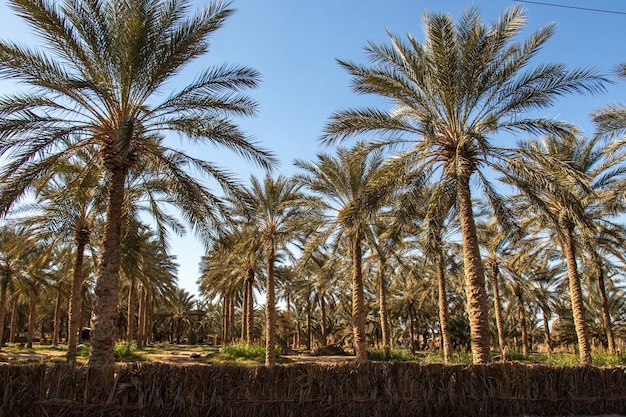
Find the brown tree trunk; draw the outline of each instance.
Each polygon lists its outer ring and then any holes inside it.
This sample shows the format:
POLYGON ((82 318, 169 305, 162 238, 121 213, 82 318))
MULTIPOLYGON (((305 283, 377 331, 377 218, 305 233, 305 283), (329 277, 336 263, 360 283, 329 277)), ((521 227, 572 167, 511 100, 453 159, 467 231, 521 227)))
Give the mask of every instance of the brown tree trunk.
POLYGON ((77 245, 76 256, 71 287, 70 302, 68 308, 68 331, 67 344, 68 344, 66 357, 68 363, 72 364, 76 363, 77 345, 81 333, 80 325, 80 318, 82 314, 82 302, 81 297, 83 285, 83 274, 84 252, 86 245, 89 240, 89 229, 82 228, 75 236, 77 245))
POLYGON ((322 295, 320 298, 320 322, 321 332, 322 342, 322 346, 326 346, 327 344, 326 323, 327 323, 326 310, 326 305, 324 296, 322 295))
POLYGON ((95 290, 91 341, 89 362, 89 366, 98 366, 114 364, 114 346, 117 338, 116 334, 117 306, 118 305, 121 256, 121 233, 122 217, 127 169, 118 166, 108 167, 109 183, 107 199, 107 218, 104 228, 104 235, 102 243, 102 253, 95 290))
POLYGON ((244 280, 243 291, 243 297, 241 307, 241 329, 240 340, 245 343, 247 331, 247 319, 248 297, 249 297, 248 290, 247 282, 244 280))
POLYGON ((61 323, 60 324, 61 318, 61 295, 60 291, 57 291, 57 295, 55 305, 54 321, 53 326, 53 330, 52 345, 56 347, 59 342, 59 338, 61 323))
POLYGON ((578 272, 573 231, 574 226, 572 221, 564 217, 561 221, 565 239, 564 246, 567 262, 569 285, 573 316, 579 347, 579 352, 581 365, 592 365, 591 351, 588 334, 580 280, 578 272))
POLYGON ((409 327, 410 349, 412 354, 415 354, 416 349, 415 348, 415 324, 414 313, 413 302, 409 301, 408 305, 409 327))
POLYGON ((311 308, 311 302, 307 300, 307 311, 306 322, 307 330, 306 328, 307 335, 306 348, 309 352, 310 351, 312 347, 311 341, 312 337, 312 323, 311 317, 312 313, 311 308))
POLYGON ((355 353, 357 362, 367 361, 367 345, 365 327, 365 323, 366 319, 365 314, 364 290, 362 276, 362 249, 361 245, 362 237, 358 231, 352 242, 353 281, 352 286, 352 310, 355 353))
POLYGON ((253 286, 255 275, 254 269, 248 269, 248 279, 246 280, 247 290, 249 295, 248 299, 247 314, 246 318, 247 324, 246 342, 250 345, 253 341, 254 329, 254 299, 253 286))
POLYGON ((474 364, 484 364, 490 362, 490 344, 489 335, 487 298, 484 281, 484 273, 481 259, 472 207, 471 195, 469 183, 469 176, 457 178, 457 199, 459 210, 462 234, 464 265, 466 281, 467 308, 470 327, 471 343, 474 364))
POLYGON ((492 260, 490 266, 492 278, 492 285, 494 296, 494 310, 498 335, 498 342, 501 358, 502 361, 506 361, 506 344, 504 336, 504 327, 503 323, 501 301, 499 291, 499 268, 496 260, 492 260))
POLYGON ((136 303, 136 286, 134 280, 130 278, 130 284, 128 297, 127 304, 127 317, 126 340, 126 344, 131 345, 134 339, 135 333, 135 325, 136 303))
POLYGON ((522 291, 520 287, 516 285, 515 290, 515 294, 518 300, 519 304, 519 319, 521 331, 522 341, 522 353, 524 357, 527 357, 529 353, 529 347, 528 336, 526 315, 523 295, 522 291))
POLYGON ((444 362, 449 363, 452 353, 452 348, 450 331, 449 326, 449 315, 446 289, 445 268, 442 254, 440 252, 437 256, 437 270, 438 292, 438 301, 439 317, 442 341, 442 345, 444 356, 444 362))
POLYGON ((0 281, 0 351, 1 347, 5 346, 4 331, 4 325, 6 312, 6 308, 8 296, 8 286, 11 279, 11 273, 7 269, 2 277, 2 281, 0 281))
POLYGON ((550 355, 552 352, 552 344, 550 331, 549 324, 550 315, 547 309, 543 308, 543 306, 542 305, 543 322, 544 332, 545 342, 547 346, 548 352, 550 355))
POLYGON ((615 353, 615 342, 609 308, 604 277, 604 270, 598 258, 597 254, 594 261, 596 271, 598 278, 598 285, 600 293, 601 302, 602 308, 603 322, 607 338, 608 350, 611 354, 615 353))
POLYGON ((27 341, 27 348, 33 348, 33 343, 35 331, 36 309, 37 302, 35 293, 33 293, 29 302, 28 330, 27 341))
POLYGON ((9 342, 14 343, 16 339, 18 333, 17 328, 17 319, 19 303, 19 293, 15 293, 13 299, 11 313, 10 323, 10 327, 9 342))
POLYGON ((265 328, 266 338, 266 348, 265 365, 271 367, 276 365, 275 342, 276 311, 275 306, 275 293, 274 270, 275 244, 272 239, 266 246, 267 252, 267 267, 266 290, 266 324, 265 328))
POLYGON ((387 285, 385 275, 386 263, 381 259, 379 263, 379 303, 382 339, 383 350, 385 359, 389 359, 391 357, 390 336, 390 330, 387 307, 387 292, 386 287, 387 285))
POLYGON ((138 298, 138 312, 137 335, 137 349, 143 349, 144 345, 145 313, 146 305, 145 294, 145 290, 143 286, 141 286, 139 291, 138 298))

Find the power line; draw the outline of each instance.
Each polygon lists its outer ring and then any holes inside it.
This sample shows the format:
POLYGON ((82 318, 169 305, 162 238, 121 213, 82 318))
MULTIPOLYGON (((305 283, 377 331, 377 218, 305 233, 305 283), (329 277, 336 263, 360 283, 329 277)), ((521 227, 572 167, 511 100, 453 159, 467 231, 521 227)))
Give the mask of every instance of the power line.
POLYGON ((564 8, 580 10, 587 11, 607 13, 614 14, 622 15, 626 15, 626 12, 610 10, 591 8, 580 7, 574 6, 565 5, 550 3, 534 1, 526 0, 512 0, 517 2, 524 3, 534 4, 547 6, 564 8))

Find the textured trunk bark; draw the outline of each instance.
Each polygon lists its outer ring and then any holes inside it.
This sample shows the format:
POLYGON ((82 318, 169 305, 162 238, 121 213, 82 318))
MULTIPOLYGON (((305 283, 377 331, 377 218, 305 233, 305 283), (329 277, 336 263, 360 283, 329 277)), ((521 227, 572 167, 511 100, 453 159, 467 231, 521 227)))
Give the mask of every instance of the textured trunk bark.
POLYGON ((499 291, 499 268, 496 261, 492 259, 490 270, 491 268, 492 280, 492 285, 494 296, 494 310, 498 335, 498 342, 501 358, 502 361, 506 361, 506 344, 504 336, 504 327, 503 323, 501 301, 499 291))
POLYGON ((526 358, 529 353, 529 345, 528 336, 526 315, 523 294, 521 288, 517 287, 515 290, 515 294, 518 300, 519 304, 519 318, 522 340, 522 353, 526 358))
POLYGON ((249 295, 247 302, 248 302, 246 319, 247 323, 246 341, 249 345, 253 342, 254 328, 254 303, 253 286, 255 275, 253 268, 248 271, 248 278, 246 282, 247 287, 247 291, 249 295))
POLYGON ((326 323, 327 323, 325 299, 323 295, 320 298, 320 324, 321 330, 322 346, 326 346, 327 344, 326 323))
POLYGON ((603 322, 607 338, 608 349, 611 354, 615 353, 615 341, 613 333, 612 324, 609 309, 608 300, 605 283, 604 276, 604 270, 596 255, 594 262, 596 271, 598 275, 598 286, 599 288, 601 301, 603 318, 603 322))
POLYGON ((448 304, 446 290, 445 267, 441 251, 437 256, 437 270, 438 292, 438 301, 439 317, 442 341, 442 347, 444 355, 444 362, 449 363, 452 353, 452 348, 449 324, 449 317, 448 304))
POLYGON ((116 327, 119 284, 121 256, 120 244, 121 240, 121 234, 122 216, 127 170, 120 167, 108 169, 110 175, 107 199, 107 218, 104 229, 104 235, 102 243, 102 253, 95 290, 91 342, 89 362, 89 366, 97 366, 114 364, 114 347, 116 340, 116 327))
POLYGON ((153 336, 154 338, 153 330, 154 328, 152 323, 153 313, 153 296, 150 292, 146 291, 145 297, 146 299, 146 304, 144 312, 145 316, 144 323, 144 346, 153 342, 153 336))
POLYGON ((57 295, 55 303, 55 310, 54 317, 53 330, 52 345, 56 347, 59 341, 61 314, 60 316, 61 306, 61 293, 57 291, 57 295))
POLYGON ((382 259, 379 263, 379 293, 380 315, 383 350, 385 359, 389 359, 391 355, 390 340, 390 332, 387 307, 387 292, 386 288, 387 284, 385 277, 386 264, 382 259))
POLYGON ((467 306, 471 338, 471 346, 474 364, 484 364, 490 361, 490 346, 488 320, 487 298, 484 281, 484 273, 480 254, 472 207, 469 177, 460 177, 457 181, 457 200, 459 209, 462 235, 464 264, 466 280, 466 286, 467 306))
POLYGON ((356 361, 360 362, 367 361, 367 345, 365 327, 365 319, 364 292, 362 277, 362 249, 361 245, 362 237, 358 232, 352 243, 353 280, 352 287, 352 306, 354 341, 356 361))
POLYGON ((81 228, 75 237, 76 245, 76 256, 71 287, 71 291, 70 300, 68 308, 68 336, 67 341, 68 345, 66 358, 68 363, 73 364, 76 362, 76 352, 81 330, 80 327, 80 318, 82 314, 82 302, 81 297, 83 285, 83 274, 84 252, 89 239, 90 231, 85 228, 81 228))
POLYGON ((126 341, 126 345, 131 345, 134 339, 135 333, 135 326, 136 304, 136 284, 134 279, 130 279, 130 283, 129 292, 127 303, 127 318, 126 341))
POLYGON ((307 314, 306 318, 307 322, 306 321, 307 329, 307 337, 306 348, 309 352, 310 351, 312 346, 311 343, 312 334, 311 305, 310 301, 308 301, 307 304, 307 314))
POLYGON ((10 271, 5 271, 0 282, 0 348, 5 346, 4 331, 4 326, 8 293, 8 289, 9 283, 11 279, 11 275, 10 271))
POLYGON ((574 237, 573 234, 573 223, 566 219, 561 221, 565 239, 565 253, 567 261, 568 274, 570 294, 575 327, 577 335, 579 347, 579 352, 581 365, 592 365, 592 359, 584 308, 581 285, 577 267, 574 237))
POLYGON ((137 349, 143 349, 144 345, 145 313, 146 306, 145 297, 145 290, 143 286, 141 286, 138 296, 138 308, 137 343, 137 349))
POLYGON ((276 320, 275 297, 274 267, 275 251, 275 244, 272 239, 267 245, 267 266, 266 289, 266 324, 265 328, 266 338, 266 348, 265 365, 271 367, 276 365, 275 346, 275 332, 276 320))
POLYGON ((28 329, 27 342, 27 348, 33 348, 33 343, 35 331, 36 309, 37 302, 36 298, 36 294, 32 294, 29 303, 28 329))
POLYGON ((415 326, 414 313, 413 309, 412 302, 409 302, 408 306, 409 326, 409 327, 410 349, 412 354, 415 354, 416 349, 415 348, 415 326))
POLYGON ((546 309, 542 307, 543 320, 543 324, 544 332, 545 342, 547 346, 548 352, 550 355, 552 352, 552 344, 550 330, 549 326, 550 314, 546 309))
POLYGON ((19 294, 14 294, 13 301, 11 310, 10 327, 9 342, 15 343, 16 338, 18 333, 17 324, 17 318, 19 302, 19 294))
POLYGON ((228 335, 228 316, 229 312, 228 303, 228 295, 224 293, 223 297, 222 310, 222 332, 221 334, 222 344, 226 344, 227 343, 228 335))

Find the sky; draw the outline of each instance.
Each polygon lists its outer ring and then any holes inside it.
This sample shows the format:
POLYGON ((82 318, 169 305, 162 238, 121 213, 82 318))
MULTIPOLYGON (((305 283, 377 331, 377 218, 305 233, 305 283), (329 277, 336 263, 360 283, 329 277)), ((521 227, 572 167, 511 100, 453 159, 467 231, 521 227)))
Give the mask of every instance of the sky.
MULTIPOLYGON (((419 41, 423 40, 423 13, 447 12, 456 18, 470 6, 477 7, 486 22, 494 22, 507 7, 521 6, 526 10, 527 22, 525 37, 542 26, 553 22, 557 25, 555 34, 535 58, 534 63, 561 62, 570 68, 591 67, 610 77, 619 63, 626 61, 626 3, 614 0, 597 0, 592 3, 584 0, 547 0, 548 3, 618 12, 610 13, 507 0, 317 0, 233 0, 230 6, 237 10, 211 38, 211 48, 208 54, 194 61, 165 87, 174 89, 190 82, 201 69, 226 63, 252 67, 261 73, 262 83, 260 87, 249 91, 249 96, 259 103, 259 113, 253 118, 236 120, 240 126, 263 147, 271 150, 280 162, 274 174, 292 175, 296 171, 292 164, 295 159, 313 160, 318 152, 333 152, 330 148, 323 147, 318 140, 329 117, 335 111, 367 105, 378 105, 384 108, 388 103, 378 98, 357 95, 351 91, 349 74, 337 64, 336 59, 349 60, 363 64, 367 63, 363 48, 369 42, 388 43, 388 31, 403 38, 410 33, 419 41)), ((588 135, 594 134, 589 113, 608 103, 626 102, 626 81, 616 81, 615 85, 609 85, 607 93, 595 96, 567 96, 541 114, 576 124, 588 135)), ((196 284, 200 259, 204 252, 202 244, 190 234, 182 238, 174 237, 171 246, 179 267, 179 285, 194 294, 198 293, 196 284)), ((212 147, 197 149, 188 147, 190 154, 215 162, 235 173, 245 182, 251 175, 263 176, 264 172, 232 154, 212 147)), ((34 41, 28 30, 3 0, 0 4, 0 38, 32 45, 34 41)), ((16 87, 0 81, 0 94, 16 87)), ((209 3, 204 0, 196 0, 197 8, 209 3)))

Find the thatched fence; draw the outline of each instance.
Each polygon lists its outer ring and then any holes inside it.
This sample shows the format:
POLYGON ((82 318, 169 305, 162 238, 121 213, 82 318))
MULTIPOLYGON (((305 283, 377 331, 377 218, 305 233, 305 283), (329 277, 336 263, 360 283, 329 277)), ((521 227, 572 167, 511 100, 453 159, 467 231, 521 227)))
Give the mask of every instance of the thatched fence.
POLYGON ((0 366, 0 416, 243 416, 469 416, 571 415, 626 414, 626 368, 558 367, 524 365, 511 363, 470 366, 423 365, 411 363, 374 363, 338 365, 309 364, 277 366, 273 368, 202 365, 184 366, 154 363, 138 363, 127 365, 97 368, 73 367, 66 365, 22 365, 0 366))

